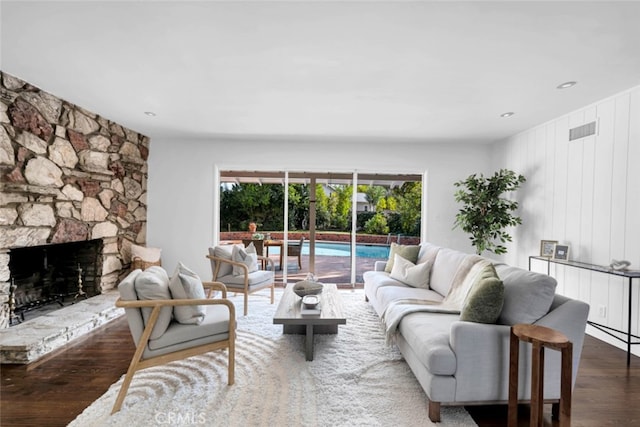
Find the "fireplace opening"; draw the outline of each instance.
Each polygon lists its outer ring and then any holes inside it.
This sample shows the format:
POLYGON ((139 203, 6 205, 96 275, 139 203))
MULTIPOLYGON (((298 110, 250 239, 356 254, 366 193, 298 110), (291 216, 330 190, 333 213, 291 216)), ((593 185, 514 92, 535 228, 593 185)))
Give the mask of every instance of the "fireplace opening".
POLYGON ((86 241, 11 249, 9 253, 9 268, 11 276, 10 291, 10 306, 11 314, 10 325, 14 325, 76 302, 77 300, 91 297, 101 293, 100 281, 103 244, 101 239, 86 241))

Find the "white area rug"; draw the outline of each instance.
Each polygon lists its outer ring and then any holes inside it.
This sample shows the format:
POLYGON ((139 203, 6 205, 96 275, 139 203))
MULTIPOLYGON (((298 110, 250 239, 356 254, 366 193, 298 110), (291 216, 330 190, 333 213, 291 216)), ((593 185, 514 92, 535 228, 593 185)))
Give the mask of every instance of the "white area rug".
MULTIPOLYGON (((236 353, 236 383, 227 387, 227 352, 216 352, 140 371, 135 375, 121 411, 113 416, 109 415, 121 384, 122 378, 73 421, 70 426, 208 425, 212 426, 430 426, 425 394, 397 349, 385 346, 383 330, 376 314, 364 298, 363 292, 346 290, 341 293, 348 319, 346 325, 340 325, 338 335, 319 335, 315 337, 314 360, 307 363, 304 354, 304 337, 300 335, 282 335, 282 325, 273 325, 272 320, 281 293, 276 294, 276 303, 271 306, 266 293, 250 296, 248 317, 238 316, 238 331, 236 353)), ((473 420, 462 407, 442 407, 442 426, 476 426, 473 420)), ((231 297, 241 314, 242 295, 231 297)))

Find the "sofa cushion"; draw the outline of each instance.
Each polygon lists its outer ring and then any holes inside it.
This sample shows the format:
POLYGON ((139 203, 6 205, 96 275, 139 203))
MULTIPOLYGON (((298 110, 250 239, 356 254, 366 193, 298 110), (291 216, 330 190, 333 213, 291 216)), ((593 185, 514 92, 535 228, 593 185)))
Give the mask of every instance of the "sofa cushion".
POLYGON ((438 253, 441 248, 440 247, 427 242, 425 242, 420 244, 420 248, 416 264, 419 264, 427 262, 431 262, 433 264, 438 253))
POLYGON ((496 266, 496 270, 504 285, 504 301, 502 311, 498 320, 499 324, 512 325, 519 323, 531 324, 547 314, 551 306, 555 293, 557 283, 555 279, 546 275, 501 264, 496 266))
POLYGON ((389 305, 389 304, 395 301, 408 300, 418 300, 433 301, 437 302, 442 301, 443 297, 437 293, 431 290, 422 288, 416 288, 398 283, 400 284, 393 286, 382 286, 377 290, 376 297, 381 307, 385 310, 389 305))
POLYGON ((415 264, 417 260, 420 249, 420 245, 399 245, 395 243, 391 243, 388 262, 385 267, 385 272, 390 273, 393 267, 395 256, 397 254, 415 264))
POLYGON ((380 301, 377 295, 378 291, 383 287, 395 287, 399 286, 404 287, 408 287, 397 280, 391 278, 389 273, 382 271, 367 271, 363 273, 363 277, 365 294, 371 303, 379 316, 384 312, 385 307, 381 305, 380 301))
POLYGON ((460 320, 481 323, 494 324, 499 317, 502 310, 504 295, 504 287, 503 283, 498 276, 493 265, 488 263, 477 276, 468 293, 461 311, 460 320))
POLYGON ((457 363, 455 354, 450 345, 450 326, 460 318, 456 314, 418 312, 406 315, 399 325, 399 331, 407 343, 413 350, 416 355, 432 375, 455 375, 457 363))
MULTIPOLYGON (((169 288, 169 278, 166 272, 162 267, 156 266, 152 266, 140 273, 135 279, 135 290, 139 300, 167 300, 171 299, 171 294, 169 288)), ((164 334, 172 319, 173 308, 170 306, 162 308, 150 337, 152 339, 156 339, 164 334)), ((153 308, 142 308, 142 314, 145 325, 148 323, 153 308)))
MULTIPOLYGON (((169 282, 169 288, 173 299, 205 299, 206 297, 202 282, 198 275, 180 262, 176 268, 169 282)), ((179 323, 188 324, 200 324, 203 320, 206 314, 206 305, 186 305, 184 306, 173 306, 173 313, 175 318, 179 323)))
POLYGON ((442 248, 436 255, 432 269, 430 287, 443 295, 447 295, 451 287, 453 278, 461 263, 469 255, 464 253, 447 248, 442 248))
POLYGON ((393 286, 402 285, 402 283, 397 280, 390 277, 390 273, 388 273, 381 271, 375 271, 367 271, 363 273, 363 281, 368 284, 373 285, 377 287, 382 286, 393 286))
POLYGON ((415 264, 397 254, 395 254, 393 267, 389 277, 398 280, 407 285, 414 287, 429 289, 429 276, 432 262, 427 262, 420 264, 415 264))
POLYGON ((464 281, 469 272, 476 263, 483 260, 481 257, 446 248, 441 248, 437 253, 432 269, 430 281, 430 287, 444 296, 448 295, 454 283, 458 285, 464 281))

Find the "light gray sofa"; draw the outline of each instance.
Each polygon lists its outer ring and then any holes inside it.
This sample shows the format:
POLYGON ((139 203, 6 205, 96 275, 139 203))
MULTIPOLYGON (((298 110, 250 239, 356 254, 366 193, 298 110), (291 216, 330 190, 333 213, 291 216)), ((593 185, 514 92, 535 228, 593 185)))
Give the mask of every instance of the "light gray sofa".
MULTIPOLYGON (((507 403, 509 383, 509 342, 510 326, 517 323, 533 323, 555 329, 565 334, 573 343, 573 377, 574 385, 581 354, 589 308, 586 303, 555 294, 556 281, 552 277, 503 264, 494 263, 495 269, 504 285, 504 296, 499 318, 492 324, 461 321, 459 313, 410 311, 399 322, 393 339, 427 395, 429 416, 433 422, 440 421, 440 405, 465 405, 507 403)), ((391 277, 389 272, 384 272, 386 262, 377 262, 374 270, 363 274, 365 295, 378 315, 384 320, 387 308, 408 300, 444 301, 454 283, 474 283, 479 265, 493 263, 487 259, 423 242, 420 247, 416 264, 430 263, 428 286, 413 287, 391 277)), ((560 352, 547 350, 545 356, 544 400, 554 404, 555 414, 560 396, 560 352)), ((531 359, 530 344, 521 343, 519 385, 518 395, 520 401, 530 401, 530 387, 531 359)))

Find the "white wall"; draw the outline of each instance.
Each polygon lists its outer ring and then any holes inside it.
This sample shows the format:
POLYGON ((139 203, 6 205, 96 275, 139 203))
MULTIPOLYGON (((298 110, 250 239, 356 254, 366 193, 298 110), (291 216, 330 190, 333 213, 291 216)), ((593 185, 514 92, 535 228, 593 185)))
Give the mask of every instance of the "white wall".
MULTIPOLYGON (((449 144, 422 144, 407 142, 371 143, 336 141, 277 142, 272 139, 261 141, 198 141, 152 140, 150 149, 148 191, 148 245, 162 247, 164 264, 170 272, 180 259, 206 279, 211 275, 205 255, 213 239, 213 186, 214 168, 245 170, 347 171, 405 173, 428 173, 427 239, 436 244, 473 253, 466 234, 451 228, 458 207, 453 198, 453 183, 473 173, 491 173, 502 166, 526 175, 527 181, 517 193, 524 224, 513 231, 514 240, 504 258, 507 262, 527 269, 528 255, 538 254, 540 239, 551 239, 571 244, 571 259, 607 265, 612 258, 630 260, 634 269, 640 268, 640 86, 512 137, 491 147, 449 144), (598 135, 568 142, 569 128, 598 119, 598 135)), ((626 283, 622 279, 598 273, 553 267, 551 272, 559 281, 558 292, 591 303, 590 320, 625 330, 628 297, 626 283), (600 306, 605 308, 606 316, 599 316, 600 306)), ((633 332, 637 334, 639 329, 638 281, 634 285, 633 332)), ((624 345, 589 327, 590 333, 619 346, 624 345)), ((534 269, 545 272, 545 266, 536 263, 534 269)))
MULTIPOLYGON (((515 231, 514 240, 505 261, 526 268, 529 255, 539 254, 540 239, 556 240, 570 245, 570 259, 607 266, 613 258, 631 260, 633 269, 640 269, 640 87, 636 87, 512 137, 494 146, 494 160, 496 167, 507 167, 525 175, 529 179, 518 194, 524 224, 515 231), (598 127, 596 135, 568 142, 569 129, 589 122, 597 119, 598 127)), ((590 320, 625 330, 628 310, 628 280, 604 274, 558 266, 552 267, 551 274, 558 279, 558 292, 587 302, 591 305, 590 320), (606 311, 605 316, 600 315, 601 306, 606 311)), ((638 296, 640 281, 635 279, 632 293, 633 301, 632 332, 638 334, 640 306, 638 296)), ((589 333, 621 347, 627 346, 589 327, 589 333)), ((533 268, 546 273, 546 264, 536 263, 533 268)), ((640 348, 634 346, 634 354, 640 355, 640 348)))
POLYGON ((427 239, 436 244, 472 252, 467 236, 459 230, 451 231, 458 207, 453 197, 453 183, 477 172, 487 173, 490 149, 486 146, 431 144, 421 144, 409 142, 397 142, 381 143, 309 141, 302 142, 254 141, 198 141, 152 140, 150 148, 148 188, 148 245, 162 248, 163 265, 171 272, 178 261, 182 261, 208 280, 212 274, 205 255, 213 240, 213 185, 215 164, 222 169, 249 170, 344 171, 411 173, 421 173, 428 171, 428 194, 427 239))

